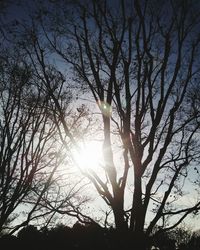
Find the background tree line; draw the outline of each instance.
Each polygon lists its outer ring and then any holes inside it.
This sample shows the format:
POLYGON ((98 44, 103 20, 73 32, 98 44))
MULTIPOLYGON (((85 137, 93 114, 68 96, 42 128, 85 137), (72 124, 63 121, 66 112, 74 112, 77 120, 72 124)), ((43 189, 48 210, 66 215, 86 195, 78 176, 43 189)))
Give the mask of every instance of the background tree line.
MULTIPOLYGON (((44 227, 39 230, 35 226, 31 225, 27 226, 23 228, 18 232, 17 236, 5 235, 0 238, 1 245, 5 245, 9 249, 14 248, 27 249, 28 246, 31 249, 58 249, 105 249, 121 249, 124 245, 118 236, 118 232, 112 228, 106 229, 101 227, 97 224, 93 223, 89 224, 82 224, 78 222, 71 227, 66 226, 61 224, 55 226, 51 228, 44 227)), ((198 232, 192 232, 187 228, 182 227, 182 228, 175 229, 168 233, 162 233, 159 237, 153 238, 149 238, 148 245, 147 243, 148 249, 152 249, 152 247, 162 250, 173 250, 177 249, 182 250, 197 250, 200 246, 200 237, 198 232)))

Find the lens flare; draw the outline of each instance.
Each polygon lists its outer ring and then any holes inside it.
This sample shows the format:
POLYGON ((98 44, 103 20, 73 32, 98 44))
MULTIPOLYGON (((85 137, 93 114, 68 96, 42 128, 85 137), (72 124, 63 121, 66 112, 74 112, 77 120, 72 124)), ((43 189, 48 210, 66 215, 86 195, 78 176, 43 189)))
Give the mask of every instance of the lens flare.
POLYGON ((111 117, 112 113, 112 109, 111 104, 110 106, 107 102, 103 101, 100 101, 99 99, 98 104, 98 105, 103 115, 107 117, 111 117))

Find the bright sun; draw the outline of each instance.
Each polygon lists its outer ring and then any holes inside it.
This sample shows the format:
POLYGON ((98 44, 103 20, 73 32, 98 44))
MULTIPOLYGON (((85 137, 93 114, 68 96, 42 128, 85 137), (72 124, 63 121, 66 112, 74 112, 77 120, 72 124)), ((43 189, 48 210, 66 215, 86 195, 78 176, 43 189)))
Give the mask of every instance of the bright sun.
POLYGON ((82 169, 83 170, 90 170, 88 169, 96 170, 99 168, 102 163, 103 159, 102 154, 102 144, 99 142, 94 141, 91 141, 87 142, 79 144, 80 149, 78 153, 77 150, 74 154, 74 158, 76 162, 77 165, 78 163, 78 167, 82 169))

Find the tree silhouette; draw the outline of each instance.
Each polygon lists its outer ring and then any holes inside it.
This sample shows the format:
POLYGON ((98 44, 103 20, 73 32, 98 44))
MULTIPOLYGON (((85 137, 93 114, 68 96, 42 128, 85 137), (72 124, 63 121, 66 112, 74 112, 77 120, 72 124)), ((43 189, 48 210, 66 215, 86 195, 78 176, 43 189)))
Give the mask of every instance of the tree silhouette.
MULTIPOLYGON (((145 1, 141 2, 136 1, 117 1, 115 8, 110 1, 88 1, 72 3, 66 2, 51 5, 47 10, 45 15, 39 17, 46 41, 54 52, 64 60, 68 68, 73 67, 73 79, 81 89, 89 89, 88 98, 93 97, 97 104, 102 115, 103 139, 104 169, 105 176, 99 176, 93 171, 85 173, 94 185, 99 194, 111 208, 113 212, 116 228, 123 230, 129 229, 135 236, 135 240, 142 250, 143 248, 144 237, 150 235, 156 226, 163 231, 171 229, 183 221, 189 214, 197 212, 200 207, 199 199, 189 206, 178 202, 184 195, 184 185, 188 175, 193 172, 192 167, 197 173, 197 177, 193 174, 190 189, 194 188, 199 180, 197 167, 199 160, 199 95, 198 91, 199 85, 198 79, 199 69, 198 63, 199 53, 199 33, 197 27, 199 23, 199 5, 193 1, 191 5, 186 1, 179 2, 167 1, 163 4, 152 1, 145 1), (125 207, 125 194, 128 178, 132 180, 133 187, 132 201, 129 207, 125 207), (114 159, 114 147, 118 143, 123 149, 119 168, 114 159), (153 212, 150 223, 148 219, 148 213, 153 212), (51 12, 51 6, 56 11, 51 12)), ((70 138, 71 134, 65 133, 70 138)))
MULTIPOLYGON (((26 27, 24 23, 19 28, 23 37, 18 39, 20 48, 26 53, 34 68, 37 77, 53 108, 51 110, 52 120, 56 125, 62 142, 69 153, 72 145, 76 147, 81 134, 77 132, 81 126, 71 128, 71 122, 63 96, 71 90, 77 92, 77 100, 80 101, 78 91, 83 91, 87 100, 93 98, 101 115, 97 118, 100 125, 96 128, 96 132, 101 132, 98 127, 102 129, 104 163, 100 175, 93 170, 85 171, 84 175, 92 182, 97 191, 112 211, 116 228, 123 244, 130 241, 132 245, 136 244, 141 250, 145 249, 146 239, 156 231, 164 232, 174 228, 191 214, 197 214, 200 208, 199 198, 189 204, 184 201, 184 197, 192 196, 199 185, 199 129, 200 125, 199 114, 199 48, 200 36, 198 28, 200 20, 199 9, 199 3, 192 1, 189 5, 188 1, 167 1, 163 2, 147 1, 116 1, 115 7, 111 1, 79 1, 73 2, 64 0, 57 2, 49 1, 40 7, 26 27), (129 187, 131 182, 131 199, 126 199, 129 187), (62 62, 53 65, 52 60, 62 59, 62 62), (115 153, 116 148, 121 148, 120 155, 115 153), (68 75, 64 76, 64 66, 67 71, 68 75), (70 79, 69 83, 65 80, 70 79)), ((95 129, 91 124, 84 109, 78 117, 82 121, 87 121, 86 128, 95 129)), ((93 119, 97 117, 94 112, 93 119)), ((77 215, 80 211, 75 209, 77 215)))
POLYGON ((61 186, 63 182, 62 173, 60 175, 60 169, 66 156, 62 154, 62 145, 58 143, 57 126, 52 120, 49 110, 50 106, 47 96, 42 93, 41 86, 38 85, 38 80, 34 75, 33 69, 21 54, 9 48, 9 50, 2 50, 0 61, 0 165, 0 231, 8 231, 12 234, 21 227, 29 224, 30 220, 35 220, 41 218, 41 223, 49 224, 55 215, 55 210, 64 207, 67 214, 72 209, 70 203, 73 198, 73 206, 80 206, 84 203, 86 199, 80 199, 78 194, 81 184, 76 186, 72 180, 70 184, 66 183, 69 177, 65 178, 65 183, 61 189, 61 186), (22 220, 15 221, 20 215, 22 220))
MULTIPOLYGON (((1 79, 0 86, 0 97, 1 101, 0 108, 0 131, 1 135, 0 140, 0 197, 1 204, 0 207, 0 231, 4 226, 11 219, 13 214, 18 206, 31 201, 31 197, 35 197, 38 203, 45 191, 49 188, 52 178, 51 174, 45 174, 45 169, 53 164, 56 166, 52 172, 53 173, 57 167, 56 161, 55 148, 53 148, 53 135, 55 132, 55 125, 48 122, 48 114, 45 106, 46 100, 42 99, 41 91, 34 86, 34 80, 31 69, 20 56, 20 66, 17 61, 17 54, 8 56, 9 52, 2 52, 0 75, 1 79), (38 193, 34 187, 42 186, 42 180, 46 180, 46 184, 42 187, 42 191, 38 193), (53 153, 53 157, 49 159, 49 153, 53 153)), ((31 220, 31 215, 36 211, 36 205, 29 210, 27 221, 31 220)), ((13 219, 17 218, 14 215, 13 219)))

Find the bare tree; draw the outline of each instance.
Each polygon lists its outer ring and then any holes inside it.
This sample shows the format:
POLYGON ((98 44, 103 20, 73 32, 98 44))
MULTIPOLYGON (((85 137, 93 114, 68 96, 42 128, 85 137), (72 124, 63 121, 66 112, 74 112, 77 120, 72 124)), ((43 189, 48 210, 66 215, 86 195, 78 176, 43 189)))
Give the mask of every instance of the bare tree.
POLYGON ((2 51, 0 62, 0 98, 1 102, 0 107, 0 231, 7 229, 12 234, 21 227, 28 224, 32 220, 43 221, 43 223, 49 224, 59 209, 64 207, 63 214, 72 214, 72 203, 74 208, 80 207, 86 200, 79 197, 79 191, 81 184, 77 185, 66 174, 68 169, 62 170, 66 155, 63 150, 63 145, 59 142, 57 128, 58 124, 52 123, 51 101, 46 94, 44 94, 38 80, 34 75, 33 69, 30 65, 20 53, 11 51, 11 47, 6 51, 2 51), (64 176, 66 184, 62 185, 64 176), (15 220, 20 216, 21 219, 15 220))
POLYGON ((199 97, 198 93, 199 81, 199 49, 200 35, 198 29, 199 21, 199 4, 194 1, 190 4, 186 1, 167 1, 163 2, 147 1, 116 1, 115 8, 111 1, 72 1, 61 1, 44 6, 36 16, 33 31, 40 24, 39 33, 43 32, 41 37, 32 32, 32 47, 26 50, 34 65, 38 76, 42 77, 43 84, 49 92, 49 96, 55 105, 55 121, 59 121, 65 132, 65 137, 61 134, 62 141, 67 146, 66 141, 76 145, 76 140, 66 121, 64 110, 60 104, 59 99, 52 91, 52 81, 47 73, 44 53, 53 51, 66 62, 68 73, 72 65, 73 73, 73 80, 80 89, 88 90, 96 102, 101 112, 103 132, 104 175, 100 176, 93 171, 85 173, 95 187, 99 194, 113 211, 115 225, 118 230, 128 230, 135 235, 135 241, 141 249, 145 249, 144 237, 151 235, 154 230, 166 231, 175 227, 191 214, 198 213, 200 206, 199 198, 191 204, 186 204, 183 198, 194 194, 194 189, 199 183, 199 174, 198 170, 199 158, 199 97), (132 181, 132 199, 126 207, 125 193, 128 187, 128 180, 132 181), (119 144, 123 150, 120 163, 117 167, 119 159, 115 160, 114 147, 119 144))
POLYGON ((101 179, 94 173, 89 173, 88 176, 104 200, 112 207, 117 228, 129 228, 140 235, 144 230, 148 209, 153 205, 154 216, 146 229, 146 234, 150 234, 153 229, 159 221, 163 221, 162 229, 171 228, 177 225, 189 214, 199 209, 199 202, 189 207, 180 208, 175 201, 183 195, 182 187, 190 169, 199 159, 198 143, 199 123, 198 100, 191 95, 192 89, 198 85, 197 77, 199 73, 198 61, 199 43, 199 36, 197 28, 199 21, 198 13, 193 11, 196 6, 188 5, 186 1, 180 3, 168 2, 164 5, 153 6, 153 1, 145 1, 141 5, 138 0, 133 4, 122 1, 118 3, 118 10, 114 9, 110 2, 89 1, 88 3, 71 6, 75 14, 66 25, 66 19, 62 20, 70 13, 64 12, 57 19, 58 26, 54 23, 46 33, 46 37, 53 49, 69 64, 73 65, 78 80, 82 80, 82 84, 89 87, 102 113, 102 120, 104 128, 104 156, 106 164, 105 169, 108 182, 101 179), (123 172, 122 176, 117 175, 117 171, 113 158, 112 146, 114 141, 112 135, 113 127, 118 131, 124 151, 122 168, 123 172), (133 167, 134 173, 132 177, 134 186, 132 204, 130 210, 130 219, 127 224, 124 203, 124 194, 130 167, 133 167), (166 219, 170 215, 179 215, 178 219, 167 227, 166 219), (109 114, 111 105, 113 109, 113 115, 109 114), (113 189, 109 189, 108 183, 113 189))
POLYGON ((42 100, 41 92, 31 83, 32 79, 32 75, 31 68, 22 61, 20 66, 14 59, 4 57, 1 61, 1 104, 0 127, 1 135, 0 158, 1 197, 0 195, 1 205, 0 228, 2 229, 10 217, 19 205, 24 203, 25 198, 30 195, 32 183, 38 181, 36 177, 41 172, 49 165, 55 161, 55 157, 48 160, 48 154, 56 151, 53 148, 50 140, 55 132, 55 126, 49 123, 48 122, 48 116, 45 112, 45 104, 46 100, 42 100), (44 147, 49 143, 49 148, 44 147))

